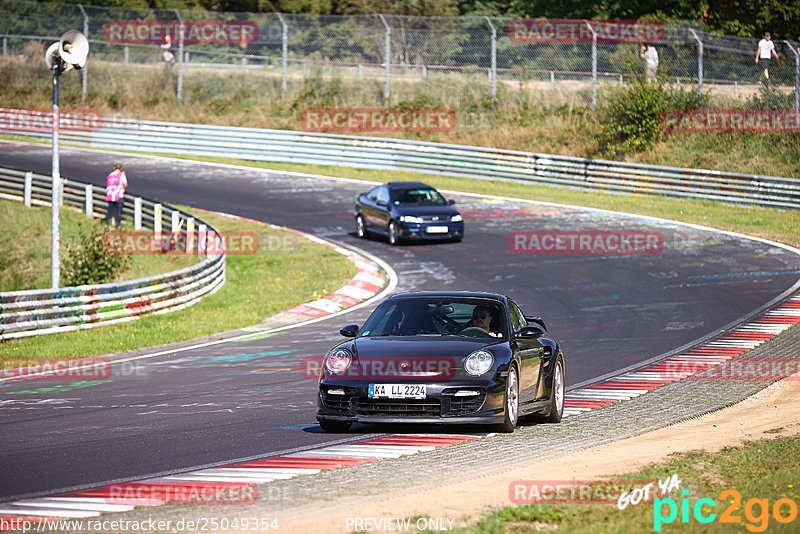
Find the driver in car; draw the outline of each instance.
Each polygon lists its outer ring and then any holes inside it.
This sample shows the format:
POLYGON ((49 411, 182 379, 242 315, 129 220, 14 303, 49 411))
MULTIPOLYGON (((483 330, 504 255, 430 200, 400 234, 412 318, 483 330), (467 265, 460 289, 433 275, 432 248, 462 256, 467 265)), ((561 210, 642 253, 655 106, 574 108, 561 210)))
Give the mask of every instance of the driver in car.
POLYGON ((473 314, 472 322, 474 327, 482 328, 488 332, 490 336, 495 337, 503 337, 499 332, 493 331, 491 323, 492 323, 492 317, 491 313, 487 307, 478 304, 473 310, 472 316, 473 314))

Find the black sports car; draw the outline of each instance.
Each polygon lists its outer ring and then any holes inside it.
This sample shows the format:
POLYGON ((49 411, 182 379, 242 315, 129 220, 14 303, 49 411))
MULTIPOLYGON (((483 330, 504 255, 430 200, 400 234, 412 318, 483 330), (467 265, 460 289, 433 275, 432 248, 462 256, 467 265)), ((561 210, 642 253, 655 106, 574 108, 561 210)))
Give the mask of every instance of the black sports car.
POLYGON ((435 188, 420 182, 392 182, 375 187, 357 198, 354 213, 357 235, 362 238, 368 237, 370 233, 386 234, 391 245, 395 245, 404 240, 414 241, 447 239, 460 242, 464 234, 464 224, 462 215, 452 206, 455 202, 446 200, 435 188))
POLYGON ((542 318, 525 316, 513 300, 503 295, 477 292, 414 292, 394 295, 381 303, 360 329, 357 325, 344 326, 339 332, 349 340, 334 346, 325 357, 319 378, 317 419, 325 431, 346 431, 353 422, 374 423, 416 423, 497 424, 503 432, 513 432, 520 416, 535 415, 546 422, 560 422, 564 401, 564 357, 557 343, 544 337, 545 327, 542 318))

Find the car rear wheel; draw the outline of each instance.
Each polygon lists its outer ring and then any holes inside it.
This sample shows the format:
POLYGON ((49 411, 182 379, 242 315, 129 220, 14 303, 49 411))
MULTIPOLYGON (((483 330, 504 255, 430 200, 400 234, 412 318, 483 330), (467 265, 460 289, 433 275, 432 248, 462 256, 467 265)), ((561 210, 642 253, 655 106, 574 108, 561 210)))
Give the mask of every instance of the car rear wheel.
POLYGON ((356 233, 358 237, 363 239, 367 237, 368 235, 366 228, 364 219, 362 215, 358 215, 356 218, 356 233))
POLYGON ((564 407, 565 387, 564 366, 563 361, 559 359, 556 364, 554 371, 552 391, 549 412, 543 419, 544 422, 553 423, 557 423, 561 421, 564 407))
POLYGON ((333 421, 319 421, 320 426, 325 432, 336 433, 343 433, 348 431, 351 426, 351 422, 333 421))
POLYGON ((505 400, 505 416, 504 421, 500 426, 499 431, 505 433, 512 433, 517 425, 519 410, 519 388, 516 368, 512 365, 509 369, 506 383, 505 400))
POLYGON ((392 220, 389 225, 388 231, 388 235, 389 243, 393 246, 397 245, 399 240, 398 236, 398 232, 397 223, 392 220))

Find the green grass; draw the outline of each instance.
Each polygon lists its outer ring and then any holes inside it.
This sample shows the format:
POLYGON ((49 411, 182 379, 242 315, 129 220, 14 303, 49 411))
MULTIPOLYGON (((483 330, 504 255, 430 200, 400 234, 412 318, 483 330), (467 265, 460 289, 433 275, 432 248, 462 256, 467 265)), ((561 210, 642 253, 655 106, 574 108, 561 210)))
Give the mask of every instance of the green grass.
MULTIPOLYGON (((203 212, 200 217, 222 232, 253 231, 258 232, 260 245, 257 253, 249 255, 229 255, 227 259, 226 282, 220 290, 187 309, 160 316, 146 316, 136 321, 55 335, 38 336, 0 344, 0 363, 8 368, 31 363, 104 354, 146 347, 189 339, 256 324, 268 317, 293 306, 325 295, 343 286, 356 274, 357 269, 347 258, 327 246, 316 244, 297 234, 265 224, 233 219, 203 212)), ((191 213, 191 208, 181 207, 191 213)))
MULTIPOLYGON (((786 460, 800 456, 800 435, 748 442, 741 446, 725 448, 715 453, 701 451, 673 454, 664 462, 649 465, 640 470, 612 477, 608 480, 665 480, 677 473, 680 482, 681 490, 674 489, 663 497, 675 499, 678 514, 673 523, 663 525, 661 532, 721 533, 726 532, 759 532, 764 526, 767 532, 797 532, 800 525, 800 519, 781 525, 772 515, 772 508, 778 499, 786 498, 794 502, 795 508, 800 508, 800 463, 786 460), (693 515, 694 504, 701 498, 710 498, 718 504, 712 509, 703 505, 703 514, 711 512, 717 515, 716 521, 704 525, 698 522, 693 515), (688 490, 689 515, 687 523, 682 523, 681 508, 682 490, 688 490), (719 523, 720 516, 727 508, 741 520, 735 524, 719 523), (755 503, 748 504, 749 499, 766 499, 770 507, 765 518, 755 503), (736 490, 741 498, 738 507, 731 496, 719 494, 728 489, 736 490)), ((554 530, 578 534, 626 534, 630 532, 654 532, 654 510, 660 509, 666 517, 669 511, 668 505, 644 502, 619 510, 615 504, 536 504, 505 507, 483 516, 471 526, 453 530, 458 534, 504 534, 554 530)), ((788 515, 789 505, 785 503, 782 507, 784 517, 788 515)))
MULTIPOLYGON (((5 225, 0 236, 0 291, 14 291, 18 290, 47 288, 51 287, 51 207, 35 206, 28 208, 18 201, 0 199, 0 221, 14 221, 14 224, 5 225)), ((116 277, 114 281, 129 280, 167 272, 185 267, 196 263, 196 259, 183 256, 140 256, 129 256, 127 268, 116 277)), ((88 220, 81 212, 64 206, 60 211, 61 256, 62 260, 62 284, 63 282, 63 262, 70 246, 79 243, 81 232, 86 233, 89 225, 103 224, 100 220, 88 220)), ((133 230, 131 225, 124 223, 120 231, 133 230)))
POLYGON ((383 182, 394 180, 420 180, 439 188, 473 193, 506 196, 541 201, 568 204, 654 216, 748 234, 800 247, 800 210, 781 210, 770 208, 746 207, 696 199, 682 199, 636 194, 614 194, 598 192, 586 192, 569 189, 505 181, 444 177, 408 172, 378 171, 328 166, 287 164, 283 163, 241 161, 222 158, 185 158, 196 160, 242 165, 260 168, 312 173, 331 176, 383 182))

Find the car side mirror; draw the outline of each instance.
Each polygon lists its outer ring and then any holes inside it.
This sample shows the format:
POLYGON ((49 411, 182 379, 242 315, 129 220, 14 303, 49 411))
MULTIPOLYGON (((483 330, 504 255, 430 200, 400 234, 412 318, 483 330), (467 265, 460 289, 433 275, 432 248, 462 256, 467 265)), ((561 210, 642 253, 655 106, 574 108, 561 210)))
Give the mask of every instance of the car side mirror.
POLYGON ((455 204, 456 202, 457 201, 451 199, 449 200, 448 201, 448 205, 452 205, 451 206, 455 204))
POLYGON ((543 329, 538 326, 525 326, 515 333, 515 338, 524 339, 532 339, 539 338, 543 336, 545 332, 543 329))
POLYGON ((543 320, 540 316, 524 316, 525 319, 528 324, 532 324, 531 323, 540 325, 546 332, 547 328, 543 320))
POLYGON ((339 332, 342 336, 351 338, 356 336, 359 330, 359 326, 354 324, 348 325, 341 328, 339 332))

